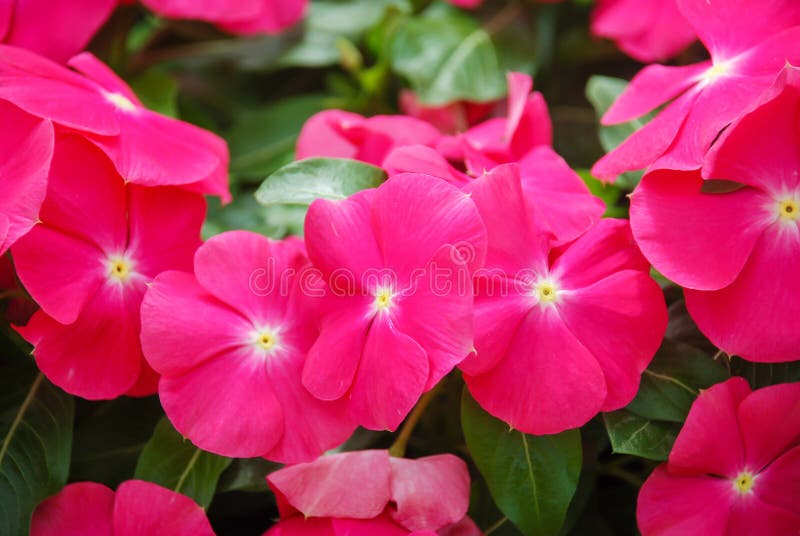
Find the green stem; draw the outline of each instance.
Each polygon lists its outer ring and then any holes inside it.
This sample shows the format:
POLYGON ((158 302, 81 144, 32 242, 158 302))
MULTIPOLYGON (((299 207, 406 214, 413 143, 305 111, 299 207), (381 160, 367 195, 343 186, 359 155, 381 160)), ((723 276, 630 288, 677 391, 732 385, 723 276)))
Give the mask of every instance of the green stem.
POLYGON ((644 373, 655 378, 675 384, 684 389, 690 393, 695 396, 699 395, 699 391, 670 376, 662 375, 649 370, 645 370, 644 373))
POLYGON ((438 391, 438 386, 436 386, 421 397, 419 401, 405 421, 395 441, 391 446, 389 450, 390 455, 396 457, 402 457, 405 455, 407 444, 415 428, 427 407, 436 395, 438 391))
POLYGON ((197 448, 178 481, 174 489, 175 493, 180 493, 181 490, 193 467, 197 461, 202 451, 198 448, 197 448))
POLYGON ((43 380, 44 376, 40 373, 39 373, 30 388, 12 423, 6 436, 3 441, 2 446, 0 446, 0 462, 1 464, 7 452, 11 442, 11 440, 22 421, 22 419, 28 408, 32 403, 37 391, 43 380))
POLYGON ((484 531, 484 536, 488 536, 494 532, 502 526, 508 521, 508 517, 504 516, 497 521, 484 531))

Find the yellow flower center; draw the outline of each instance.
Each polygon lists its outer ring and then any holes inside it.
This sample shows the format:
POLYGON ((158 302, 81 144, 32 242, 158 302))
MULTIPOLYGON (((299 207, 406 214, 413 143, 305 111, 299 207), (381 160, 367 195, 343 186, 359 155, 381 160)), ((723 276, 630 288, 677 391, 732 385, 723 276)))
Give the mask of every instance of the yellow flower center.
POLYGON ((105 94, 106 99, 110 102, 117 108, 124 111, 131 112, 137 110, 137 107, 133 102, 123 95, 118 93, 113 93, 109 92, 105 94))
POLYGON ((132 269, 131 262, 121 257, 113 257, 108 260, 108 277, 113 280, 124 283, 128 281, 132 273, 132 269))
POLYGON ((374 306, 377 311, 385 310, 392 306, 393 299, 393 295, 390 289, 382 288, 376 292, 375 297, 374 306))
POLYGON ((730 72, 731 68, 730 62, 721 62, 713 65, 707 70, 703 73, 702 77, 702 81, 706 84, 710 84, 716 81, 730 72))
POLYGON ((781 219, 789 221, 797 221, 800 217, 800 204, 796 199, 788 198, 789 199, 780 200, 777 207, 778 213, 781 219))
POLYGON ((261 332, 258 336, 256 342, 258 346, 265 350, 271 350, 275 346, 276 342, 276 338, 273 333, 269 332, 261 332))
POLYGON ((534 288, 533 294, 536 298, 539 304, 544 305, 549 305, 555 303, 559 297, 559 290, 557 284, 550 280, 544 279, 537 282, 534 288))
POLYGON ((747 494, 752 490, 755 480, 755 476, 748 472, 746 471, 741 473, 734 479, 733 484, 736 491, 743 495, 747 494))

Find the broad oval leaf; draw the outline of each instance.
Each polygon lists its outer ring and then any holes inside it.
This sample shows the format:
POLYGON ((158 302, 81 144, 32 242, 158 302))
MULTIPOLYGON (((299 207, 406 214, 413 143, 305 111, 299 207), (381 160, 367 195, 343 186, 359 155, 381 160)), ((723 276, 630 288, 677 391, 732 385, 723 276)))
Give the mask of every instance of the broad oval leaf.
POLYGON ((152 482, 190 497, 204 508, 208 507, 214 495, 220 475, 231 464, 231 459, 203 451, 181 436, 173 427, 165 416, 157 425, 153 434, 139 457, 135 473, 135 478, 152 482))
POLYGON ((681 428, 681 424, 672 422, 652 420, 625 410, 620 410, 603 414, 603 418, 612 447, 613 452, 617 454, 628 454, 658 461, 665 461, 668 457, 674 442, 681 428))
POLYGON ((353 160, 337 158, 309 158, 288 164, 274 173, 263 182, 255 194, 256 200, 264 206, 287 204, 294 205, 308 205, 318 198, 338 200, 343 199, 361 190, 378 186, 385 180, 386 176, 383 170, 375 166, 353 160))
POLYGON ((40 501, 58 492, 67 482, 72 442, 74 415, 74 403, 73 398, 54 386, 31 366, 18 367, 4 363, 0 371, 0 467, 0 534, 11 536, 28 535, 31 516, 40 501))
POLYGON ((567 511, 578 484, 582 461, 580 430, 571 430, 548 436, 533 436, 509 429, 508 425, 490 415, 482 409, 465 388, 462 396, 461 413, 462 426, 468 449, 476 465, 486 481, 497 506, 525 535, 557 535, 565 521, 567 511))

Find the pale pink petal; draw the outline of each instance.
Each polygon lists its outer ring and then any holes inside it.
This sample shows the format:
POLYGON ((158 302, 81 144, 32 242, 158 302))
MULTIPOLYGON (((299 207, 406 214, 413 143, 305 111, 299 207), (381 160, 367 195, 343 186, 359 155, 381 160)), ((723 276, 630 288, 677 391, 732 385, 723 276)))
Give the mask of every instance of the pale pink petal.
POLYGON ((424 391, 429 377, 429 360, 424 349, 412 338, 396 329, 385 313, 378 313, 371 324, 349 396, 348 407, 350 414, 360 426, 374 430, 395 430, 410 411, 424 391))
POLYGON ((366 270, 383 266, 383 257, 372 228, 371 206, 376 192, 370 189, 359 192, 343 200, 337 201, 318 199, 311 204, 305 219, 305 228, 304 232, 308 254, 315 267, 321 270, 326 278, 339 274, 355 284, 362 280, 362 275, 366 270))
POLYGON ((115 493, 104 485, 92 482, 78 482, 66 486, 57 494, 40 503, 34 512, 31 522, 30 536, 113 536, 112 522, 115 493))
MULTIPOLYGON (((800 480, 800 445, 795 447, 778 457, 767 467, 755 477, 752 492, 766 503, 793 513, 796 519, 800 520, 800 488, 797 484, 800 480)), ((785 423, 796 429, 796 421, 798 403, 795 399, 794 414, 787 414, 785 421, 778 425, 782 427, 785 423)), ((772 429, 772 433, 776 433, 777 429, 772 429)), ((786 435, 782 431, 780 435, 786 435)), ((800 523, 794 527, 800 527, 800 523)), ((766 388, 761 391, 770 389, 766 388)))
POLYGON ((597 361, 566 327, 553 307, 541 311, 537 305, 521 324, 504 358, 489 372, 475 376, 464 375, 465 382, 473 396, 485 410, 509 424, 513 428, 530 434, 550 434, 581 426, 598 413, 606 397, 606 386, 602 370, 597 361), (525 393, 525 396, 509 396, 509 393, 525 393))
POLYGON ((177 430, 200 448, 223 456, 236 457, 251 457, 260 456, 272 449, 280 441, 285 429, 285 416, 274 392, 281 387, 270 382, 267 370, 267 360, 278 356, 265 356, 254 348, 242 347, 209 359, 181 376, 163 376, 159 385, 160 400, 170 420, 177 430))
POLYGON ((332 517, 368 519, 378 516, 391 499, 391 469, 388 450, 365 450, 326 455, 314 461, 285 467, 268 475, 267 482, 277 497, 279 509, 283 518, 299 511, 304 517, 332 517))
POLYGON ((129 232, 128 253, 137 259, 137 271, 152 277, 165 270, 170 269, 192 271, 194 253, 200 245, 200 229, 205 218, 206 204, 202 196, 170 187, 148 188, 132 184, 128 189, 128 220, 129 232))
POLYGON ((734 499, 730 481, 705 475, 693 476, 684 476, 669 474, 665 463, 656 468, 644 484, 639 493, 637 508, 637 520, 640 531, 646 536, 684 536, 688 534, 725 535, 734 499))
POLYGON ((751 392, 746 380, 740 377, 735 377, 701 392, 691 408, 687 418, 669 456, 670 471, 691 474, 712 474, 734 479, 744 467, 745 457, 743 441, 740 432, 737 414, 739 405, 751 392))
POLYGON ((208 359, 252 342, 245 338, 256 328, 238 312, 208 293, 190 273, 167 271, 158 275, 148 287, 141 305, 142 328, 141 341, 144 355, 150 364, 161 374, 172 376, 183 374, 208 359))
POLYGON ((667 327, 667 311, 662 291, 656 282, 645 272, 624 269, 588 287, 574 290, 566 294, 558 307, 560 315, 570 330, 598 361, 605 375, 608 394, 602 408, 603 411, 612 411, 625 406, 633 399, 638 390, 641 373, 646 369, 659 347, 667 327))
POLYGON ((0 122, 8 127, 0 135, 0 189, 3 193, 0 199, 0 214, 4 223, 0 239, 0 255, 4 254, 13 243, 31 229, 38 220, 41 206, 44 200, 47 189, 47 179, 54 148, 54 136, 52 123, 39 119, 4 101, 0 101, 0 122))
POLYGON ((125 286, 112 282, 103 283, 73 323, 64 326, 40 311, 35 315, 27 326, 20 331, 24 337, 34 344, 33 354, 41 371, 55 384, 72 394, 93 400, 114 398, 128 391, 138 378, 143 358, 139 345, 139 306, 144 290, 144 281, 132 279, 125 286))
POLYGON ((299 135, 296 146, 296 158, 299 160, 312 157, 328 157, 355 158, 358 148, 342 134, 342 129, 349 125, 359 124, 364 121, 364 116, 340 110, 325 110, 314 115, 306 121, 299 135))
POLYGON ((738 277, 759 239, 770 222, 763 217, 763 207, 767 196, 748 187, 727 193, 715 194, 701 192, 704 182, 698 172, 658 171, 647 174, 631 197, 631 226, 638 245, 657 270, 680 285, 696 289, 712 290, 727 286, 738 277))
POLYGON ((391 512, 392 518, 401 525, 409 530, 435 530, 457 522, 465 516, 469 505, 470 479, 466 464, 460 459, 452 455, 446 454, 412 460, 400 458, 390 458, 392 472, 391 489, 391 500, 397 506, 391 512))
POLYGON ((697 64, 682 66, 667 66, 656 64, 650 65, 641 70, 631 81, 622 93, 602 117, 602 125, 610 125, 627 122, 640 117, 675 98, 697 83, 698 77, 712 66, 710 61, 697 64))
POLYGON ((142 536, 148 534, 168 534, 172 536, 214 536, 214 532, 202 508, 188 497, 152 483, 139 480, 129 480, 121 484, 117 490, 113 517, 114 536, 142 536))
POLYGON ((744 442, 747 467, 754 471, 759 471, 766 466, 787 449, 800 444, 800 382, 775 385, 754 391, 739 405, 738 416, 744 442))
POLYGON ((797 276, 800 271, 800 227, 790 222, 791 228, 784 227, 781 221, 777 221, 767 230, 756 244, 748 260, 737 279, 730 285, 718 291, 705 291, 685 290, 688 311, 702 332, 719 348, 732 355, 738 355, 749 360, 765 362, 780 362, 800 358, 800 332, 797 328, 797 320, 800 316, 800 301, 786 298, 800 294, 800 280, 797 276))

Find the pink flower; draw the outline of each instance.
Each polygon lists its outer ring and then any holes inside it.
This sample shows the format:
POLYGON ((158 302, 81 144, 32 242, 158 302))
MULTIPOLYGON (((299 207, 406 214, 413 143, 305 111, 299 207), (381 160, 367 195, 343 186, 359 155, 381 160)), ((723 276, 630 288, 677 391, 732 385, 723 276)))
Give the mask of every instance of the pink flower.
POLYGON ((6 99, 31 114, 48 119, 60 127, 79 132, 107 154, 126 181, 147 186, 178 185, 190 190, 218 195, 225 200, 230 200, 227 182, 228 151, 224 141, 211 133, 189 124, 163 116, 144 108, 129 87, 107 67, 87 52, 70 59, 69 65, 81 72, 84 76, 23 49, 0 45, 0 99, 6 99))
POLYGON ((325 110, 314 115, 306 122, 297 140, 296 155, 298 159, 313 157, 335 157, 355 159, 381 167, 385 157, 393 148, 413 144, 434 145, 442 137, 435 127, 424 121, 410 117, 398 115, 380 115, 367 118, 354 113, 338 110, 325 110))
POLYGON ((666 463, 657 467, 640 490, 637 511, 638 524, 643 536, 681 536, 687 534, 701 534, 709 536, 744 536, 760 534, 774 536, 797 535, 800 522, 800 383, 779 384, 752 391, 743 378, 735 377, 702 392, 694 403, 666 463))
POLYGON ((760 102, 760 106, 730 126, 710 153, 703 173, 710 178, 733 180, 742 185, 727 193, 704 193, 710 183, 705 183, 699 172, 660 171, 647 174, 631 198, 631 223, 637 242, 646 256, 662 274, 684 287, 688 310, 703 333, 722 350, 749 360, 770 362, 800 359, 800 333, 797 328, 800 304, 790 297, 800 293, 800 181, 800 159, 797 152, 800 139, 795 118, 800 109, 800 70, 788 67, 775 86, 760 102))
POLYGON ((104 485, 92 482, 81 482, 68 485, 57 494, 40 503, 33 515, 30 536, 140 536, 150 534, 168 534, 172 536, 214 536, 213 531, 203 509, 188 497, 149 482, 138 480, 129 480, 121 484, 115 492, 104 485))
POLYGON ((438 143, 437 148, 449 161, 462 162, 467 172, 474 176, 479 176, 485 171, 499 164, 519 161, 538 145, 552 146, 552 125, 544 98, 540 92, 531 92, 533 85, 531 77, 522 73, 511 72, 507 74, 508 84, 508 106, 507 117, 492 118, 476 126, 457 136, 445 137, 438 143))
POLYGON ((429 106, 419 101, 415 93, 409 90, 401 90, 399 97, 399 105, 403 114, 420 119, 434 126, 444 134, 456 134, 467 130, 488 116, 497 105, 497 102, 485 102, 458 101, 441 106, 429 106))
POLYGON ((4 254, 12 244, 31 229, 38 220, 40 207, 44 199, 47 187, 47 177, 53 153, 54 136, 52 124, 48 121, 34 117, 5 101, 0 100, 0 124, 5 125, 0 138, 0 218, 0 255, 4 254))
POLYGON ((310 350, 303 372, 303 383, 315 397, 325 400, 346 399, 349 411, 358 424, 373 429, 395 429, 418 400, 471 351, 473 340, 473 293, 470 274, 482 265, 485 249, 485 228, 470 197, 440 179, 420 174, 404 174, 393 177, 376 189, 365 190, 341 201, 316 200, 309 208, 304 227, 309 256, 329 286, 322 304, 320 336, 310 350))
POLYGON ((460 364, 469 391, 486 410, 520 431, 536 434, 551 434, 583 425, 600 411, 616 410, 630 402, 637 392, 640 376, 656 352, 666 329, 667 317, 663 295, 657 284, 649 277, 649 266, 634 244, 626 220, 604 219, 570 244, 553 250, 535 209, 526 204, 516 166, 501 166, 466 187, 478 208, 489 232, 485 267, 475 274, 475 352, 460 364))
POLYGON ((61 63, 84 49, 94 35, 110 16, 117 4, 117 0, 4 0, 0 5, 0 42, 28 49, 61 63))
POLYGON ((680 12, 675 0, 600 0, 592 15, 591 34, 613 40, 623 52, 640 61, 647 63, 666 60, 678 54, 696 40, 695 32, 680 12))
POLYGON ((323 402, 312 397, 301 385, 301 374, 306 354, 316 338, 315 314, 308 297, 314 290, 303 275, 308 263, 301 243, 295 239, 275 242, 254 233, 239 231, 216 235, 197 250, 194 261, 194 274, 174 271, 160 274, 148 290, 142 305, 142 343, 147 360, 161 375, 159 393, 163 407, 176 429, 201 448, 224 456, 245 457, 262 456, 285 463, 310 460, 347 439, 356 426, 346 416, 342 402, 323 402))
POLYGON ((307 0, 148 0, 142 0, 143 4, 159 15, 170 18, 200 20, 212 23, 224 30, 236 34, 248 35, 263 33, 275 34, 297 23, 303 18, 308 2, 307 0))
POLYGON ((200 228, 205 214, 205 204, 202 196, 168 187, 149 188, 125 183, 102 152, 83 138, 73 135, 64 135, 57 140, 40 222, 11 248, 19 278, 31 295, 42 308, 20 332, 32 344, 38 366, 51 381, 70 393, 90 399, 106 399, 125 394, 149 394, 155 391, 155 377, 142 358, 139 342, 139 308, 146 284, 164 269, 190 269, 192 255, 199 243, 200 228))
POLYGON ((800 48, 796 45, 800 37, 800 4, 794 0, 744 0, 721 2, 710 2, 706 0, 677 0, 679 9, 710 53, 712 60, 688 66, 670 67, 659 65, 648 66, 639 73, 601 120, 604 125, 627 122, 669 102, 656 117, 595 164, 591 172, 599 178, 611 180, 624 171, 642 168, 688 170, 700 168, 705 154, 721 130, 747 110, 762 92, 769 88, 784 65, 800 61, 800 48))
POLYGON ((470 480, 466 465, 458 458, 449 454, 426 457, 414 460, 390 457, 386 450, 368 450, 324 456, 312 462, 286 467, 267 476, 267 480, 277 499, 282 520, 265 534, 271 536, 379 536, 440 535, 479 536, 480 532, 466 515, 469 502, 470 480))
POLYGON ((478 7, 482 4, 483 0, 446 0, 451 4, 461 8, 468 9, 474 9, 478 7))

